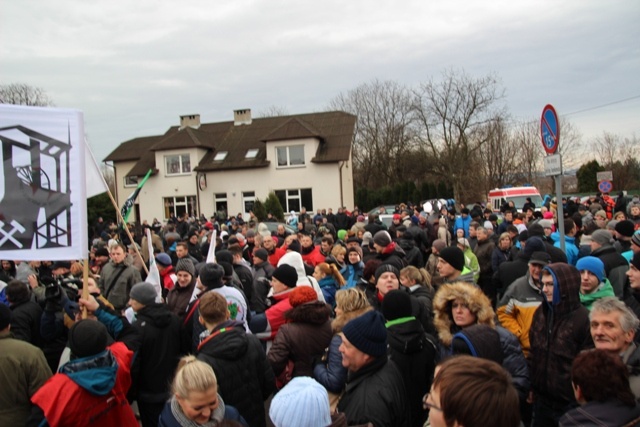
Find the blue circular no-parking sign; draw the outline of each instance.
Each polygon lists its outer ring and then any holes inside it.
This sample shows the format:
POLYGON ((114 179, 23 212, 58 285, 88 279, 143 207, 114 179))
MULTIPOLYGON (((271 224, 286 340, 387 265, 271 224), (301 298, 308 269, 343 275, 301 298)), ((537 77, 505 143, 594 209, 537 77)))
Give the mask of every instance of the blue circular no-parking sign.
POLYGON ((554 108, 550 103, 544 107, 541 118, 541 135, 543 147, 548 154, 555 154, 559 145, 559 139, 560 133, 558 117, 554 108))
POLYGON ((612 189, 612 185, 611 181, 605 180, 604 181, 600 181, 598 184, 598 190, 602 193, 610 193, 612 189))

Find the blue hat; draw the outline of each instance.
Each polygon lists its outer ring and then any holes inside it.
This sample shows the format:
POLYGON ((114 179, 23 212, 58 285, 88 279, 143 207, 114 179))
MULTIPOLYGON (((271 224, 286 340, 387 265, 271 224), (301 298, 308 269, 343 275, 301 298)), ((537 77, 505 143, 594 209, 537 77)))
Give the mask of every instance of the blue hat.
POLYGON ((386 354, 387 350, 387 333, 383 316, 377 311, 369 311, 361 316, 357 317, 346 324, 343 328, 342 332, 346 339, 358 349, 364 353, 374 357, 380 357, 386 354))
POLYGON ((586 256, 578 260, 576 267, 580 272, 584 270, 589 271, 598 277, 599 282, 603 282, 605 279, 605 271, 604 264, 599 258, 592 256, 586 256))
POLYGON ((269 416, 276 427, 326 427, 332 424, 330 406, 327 392, 325 388, 312 378, 308 377, 295 377, 281 390, 274 396, 269 411, 269 416))
POLYGON ((155 258, 156 262, 161 265, 166 267, 172 264, 172 262, 171 258, 168 254, 164 253, 159 253, 155 258))

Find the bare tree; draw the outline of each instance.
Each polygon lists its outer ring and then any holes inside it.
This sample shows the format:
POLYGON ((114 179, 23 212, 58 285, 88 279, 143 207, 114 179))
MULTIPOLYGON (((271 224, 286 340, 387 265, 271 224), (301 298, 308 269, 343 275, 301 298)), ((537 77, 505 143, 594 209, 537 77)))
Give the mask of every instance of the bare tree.
POLYGON ((265 117, 269 117, 284 116, 289 115, 289 113, 285 107, 278 106, 274 105, 272 105, 260 111, 256 114, 257 119, 258 118, 265 117))
POLYGON ((637 167, 637 160, 639 148, 639 142, 636 136, 623 139, 621 136, 607 132, 603 132, 601 136, 596 137, 591 143, 591 147, 596 156, 596 160, 607 170, 612 171, 614 180, 615 188, 624 189, 629 189, 638 184, 636 178, 638 174, 637 167))
POLYGON ((484 134, 479 138, 486 141, 485 146, 478 153, 478 170, 483 172, 483 193, 487 193, 490 189, 503 186, 509 184, 515 184, 521 180, 521 166, 519 153, 520 149, 514 142, 514 136, 510 134, 509 130, 505 121, 502 117, 498 117, 481 128, 480 132, 484 134))
POLYGON ((520 175, 517 180, 528 183, 537 183, 542 167, 542 161, 545 153, 542 147, 541 142, 539 122, 533 120, 519 123, 513 126, 511 133, 513 144, 517 149, 516 156, 520 175))
POLYGON ((345 94, 340 94, 330 102, 329 108, 350 112, 358 117, 353 148, 354 180, 357 187, 368 188, 393 184, 403 179, 408 170, 401 168, 400 159, 408 153, 416 144, 415 117, 412 113, 412 102, 410 90, 394 81, 375 81, 361 85, 345 94))
POLYGON ((53 102, 44 89, 20 83, 11 83, 13 84, 0 85, 0 103, 7 104, 34 106, 54 106, 53 102))
POLYGON ((468 182, 477 179, 477 172, 470 169, 473 158, 488 140, 488 134, 480 131, 481 127, 504 115, 504 108, 497 103, 505 96, 503 90, 500 86, 497 77, 493 75, 478 78, 474 78, 463 72, 450 70, 444 72, 441 81, 431 80, 421 85, 415 92, 414 111, 421 126, 419 137, 423 148, 435 161, 434 172, 452 184, 455 198, 459 203, 464 197, 470 197, 465 186, 468 182))
POLYGON ((562 158, 563 169, 576 168, 581 165, 586 154, 586 146, 583 146, 582 141, 582 135, 578 128, 571 123, 568 118, 561 116, 559 117, 560 127, 560 140, 558 149, 558 153, 561 154, 562 158))

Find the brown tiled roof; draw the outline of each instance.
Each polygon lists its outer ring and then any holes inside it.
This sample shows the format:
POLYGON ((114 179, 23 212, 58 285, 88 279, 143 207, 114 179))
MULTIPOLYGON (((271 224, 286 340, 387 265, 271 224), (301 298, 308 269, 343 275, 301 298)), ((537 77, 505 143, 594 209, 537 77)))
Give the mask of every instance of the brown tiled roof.
POLYGON ((103 160, 106 161, 114 161, 112 162, 138 160, 146 152, 150 150, 152 146, 164 137, 161 135, 159 136, 151 136, 135 138, 122 143, 103 160))
POLYGON ((150 167, 155 169, 154 151, 184 148, 200 147, 210 150, 195 169, 197 171, 213 171, 265 167, 270 164, 266 159, 266 149, 269 141, 314 137, 321 141, 318 149, 311 161, 321 163, 342 161, 349 159, 356 120, 356 116, 343 112, 327 112, 253 119, 250 125, 235 126, 232 121, 202 124, 198 129, 187 128, 180 130, 178 126, 171 127, 161 136, 133 139, 122 144, 105 159, 111 161, 140 160, 127 175, 144 175, 150 167), (259 149, 257 156, 252 159, 245 159, 248 149, 259 149), (224 151, 228 153, 223 161, 214 161, 215 154, 224 151), (148 144, 150 138, 155 138, 154 143, 143 148, 132 146, 138 142, 148 144), (138 157, 132 157, 135 151, 138 157))

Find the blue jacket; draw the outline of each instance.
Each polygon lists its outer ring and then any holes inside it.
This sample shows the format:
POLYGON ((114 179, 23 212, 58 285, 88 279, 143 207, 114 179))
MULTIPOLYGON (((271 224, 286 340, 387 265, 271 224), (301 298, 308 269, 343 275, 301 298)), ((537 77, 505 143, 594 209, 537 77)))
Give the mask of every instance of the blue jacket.
POLYGON ((324 297, 326 303, 330 305, 331 307, 335 307, 335 296, 337 289, 337 285, 334 278, 330 276, 326 276, 318 282, 324 297))
MULTIPOLYGON (((182 427, 177 420, 173 414, 171 408, 171 400, 169 400, 165 405, 159 419, 158 426, 161 427, 182 427)), ((235 407, 224 404, 224 420, 230 420, 238 422, 244 427, 249 427, 246 421, 235 407)))
MULTIPOLYGON (((579 250, 575 243, 576 243, 575 237, 565 235, 565 251, 567 258, 567 263, 573 266, 575 266, 579 257, 579 250)), ((554 246, 560 248, 560 237, 559 232, 554 232, 550 236, 554 242, 554 246)))
POLYGON ((364 265, 365 264, 361 261, 356 264, 346 264, 346 272, 345 277, 346 283, 343 289, 347 289, 355 286, 359 281, 363 274, 364 265))
POLYGON ((333 337, 328 348, 326 363, 319 363, 315 365, 313 372, 314 378, 330 392, 338 394, 342 391, 345 385, 348 371, 342 364, 342 356, 339 350, 342 340, 339 334, 333 335, 333 337))
POLYGON ((453 235, 455 235, 456 230, 459 229, 463 229, 465 234, 465 237, 468 238, 469 236, 469 226, 472 220, 471 216, 469 215, 468 214, 466 218, 463 218, 462 215, 458 216, 457 215, 454 225, 454 231, 453 235))

